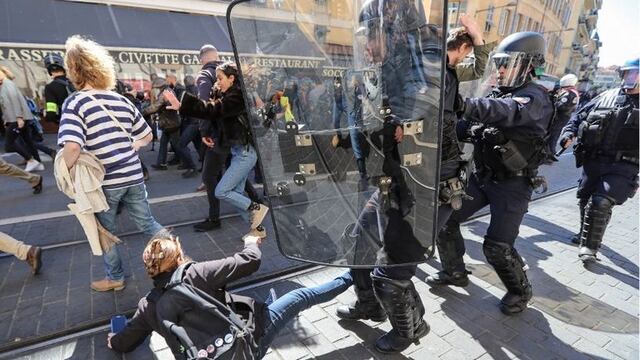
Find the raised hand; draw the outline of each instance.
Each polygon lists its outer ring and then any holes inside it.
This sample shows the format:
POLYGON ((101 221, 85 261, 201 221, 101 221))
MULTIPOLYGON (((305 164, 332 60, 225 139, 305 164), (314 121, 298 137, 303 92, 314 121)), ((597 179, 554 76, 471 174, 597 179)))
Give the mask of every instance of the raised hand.
POLYGON ((162 95, 166 101, 170 101, 168 102, 172 105, 167 107, 167 109, 174 110, 179 110, 180 106, 180 102, 172 91, 166 90, 162 93, 162 95))

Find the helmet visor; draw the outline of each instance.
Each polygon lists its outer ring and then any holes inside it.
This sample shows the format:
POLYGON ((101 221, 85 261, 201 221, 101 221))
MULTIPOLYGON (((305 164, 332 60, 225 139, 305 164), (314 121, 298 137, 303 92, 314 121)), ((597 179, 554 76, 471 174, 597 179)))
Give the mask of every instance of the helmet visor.
POLYGON ((631 69, 622 71, 621 75, 622 79, 622 82, 621 87, 624 89, 634 89, 638 87, 639 75, 639 71, 636 67, 636 69, 631 69))
POLYGON ((484 73, 496 83, 487 85, 494 87, 517 87, 524 84, 531 68, 531 57, 524 53, 520 52, 500 52, 491 55, 491 60, 488 65, 490 68, 484 73))

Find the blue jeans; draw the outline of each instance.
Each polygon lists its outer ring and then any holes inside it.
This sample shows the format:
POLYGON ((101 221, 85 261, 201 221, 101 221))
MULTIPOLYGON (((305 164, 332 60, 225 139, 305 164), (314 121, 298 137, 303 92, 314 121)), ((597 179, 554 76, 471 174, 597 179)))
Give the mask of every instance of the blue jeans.
POLYGON ((240 210, 240 214, 245 220, 249 220, 247 210, 251 204, 251 200, 244 195, 245 185, 248 175, 255 165, 257 160, 257 155, 252 145, 235 145, 230 148, 232 158, 230 165, 216 186, 215 193, 216 198, 227 201, 240 210))
POLYGON ((334 102, 333 107, 332 113, 332 117, 334 129, 337 129, 341 127, 340 125, 341 115, 344 113, 346 116, 346 111, 342 101, 338 102, 334 102))
POLYGON ((267 313, 263 336, 260 340, 260 355, 263 356, 280 330, 284 328, 288 322, 294 318, 301 312, 311 307, 331 300, 348 289, 353 283, 352 275, 348 271, 333 280, 318 286, 307 288, 301 288, 293 290, 278 299, 271 304, 267 306, 266 313, 267 313))
POLYGON ((348 124, 351 129, 349 130, 351 139, 351 144, 353 153, 356 159, 365 159, 362 151, 361 141, 358 135, 362 131, 354 127, 362 126, 361 121, 356 114, 350 113, 348 116, 348 124))
MULTIPOLYGON (((140 184, 134 186, 112 190, 103 190, 109 207, 107 211, 95 214, 99 222, 105 229, 114 234, 116 230, 116 212, 120 201, 125 205, 130 216, 139 230, 147 235, 152 236, 163 230, 163 226, 158 223, 152 215, 147 198, 146 188, 144 184, 140 184)), ((120 256, 116 245, 109 250, 103 253, 103 258, 105 265, 105 271, 106 275, 109 279, 118 281, 124 279, 124 273, 120 256)))

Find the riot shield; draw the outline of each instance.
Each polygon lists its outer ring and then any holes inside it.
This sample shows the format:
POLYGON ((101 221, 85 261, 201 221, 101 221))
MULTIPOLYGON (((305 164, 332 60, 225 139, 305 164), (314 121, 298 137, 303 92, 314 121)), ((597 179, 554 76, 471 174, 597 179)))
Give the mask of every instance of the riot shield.
POLYGON ((279 249, 286 257, 312 263, 359 268, 375 266, 397 266, 423 262, 433 254, 437 220, 443 72, 443 17, 446 12, 445 1, 392 0, 263 1, 237 0, 228 7, 227 16, 230 37, 241 76, 246 103, 279 249))

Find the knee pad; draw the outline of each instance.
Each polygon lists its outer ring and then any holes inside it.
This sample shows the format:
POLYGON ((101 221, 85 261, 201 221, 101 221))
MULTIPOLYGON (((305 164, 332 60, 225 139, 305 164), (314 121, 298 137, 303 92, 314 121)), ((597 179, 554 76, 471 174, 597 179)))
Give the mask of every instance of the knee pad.
POLYGON ((510 251, 512 247, 509 245, 504 243, 500 243, 489 241, 486 238, 483 244, 483 252, 487 260, 490 264, 495 266, 495 263, 503 262, 507 255, 510 251))
POLYGON ((524 266, 524 262, 512 245, 505 243, 501 243, 489 240, 485 238, 483 245, 483 252, 488 262, 495 268, 511 267, 515 263, 524 266))
POLYGON ((591 198, 590 202, 591 206, 592 209, 606 212, 610 211, 615 204, 615 200, 605 195, 598 194, 594 194, 591 198))

